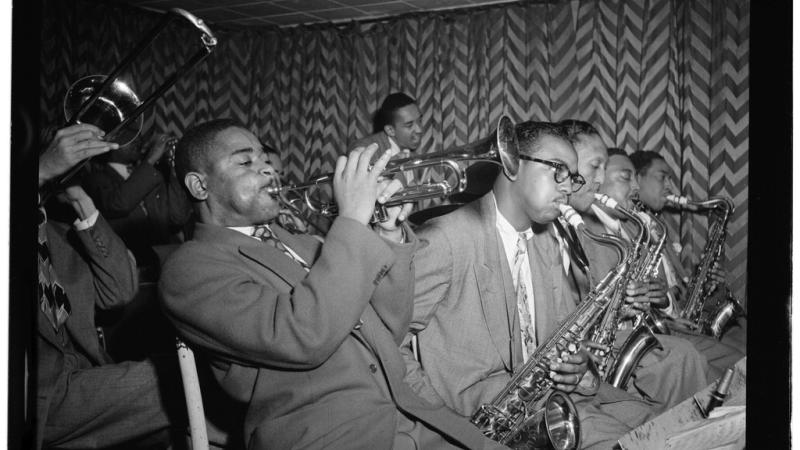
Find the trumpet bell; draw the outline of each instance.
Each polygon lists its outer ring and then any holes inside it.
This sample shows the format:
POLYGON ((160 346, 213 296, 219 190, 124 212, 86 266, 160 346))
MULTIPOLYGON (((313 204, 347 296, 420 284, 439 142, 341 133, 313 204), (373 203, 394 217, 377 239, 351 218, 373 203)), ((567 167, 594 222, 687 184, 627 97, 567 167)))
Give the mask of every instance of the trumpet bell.
MULTIPOLYGON (((142 103, 134 91, 123 80, 115 79, 111 84, 89 108, 82 116, 79 123, 86 123, 94 125, 108 133, 129 117, 142 103)), ((73 83, 65 95, 63 107, 66 121, 70 121, 83 105, 102 85, 107 77, 103 75, 90 75, 82 78, 73 83)), ((143 116, 139 115, 136 119, 132 120, 116 133, 113 140, 122 147, 133 141, 139 134, 143 125, 143 116)))
POLYGON ((499 120, 496 131, 497 134, 495 142, 498 148, 498 156, 506 176, 512 180, 516 180, 520 164, 519 151, 516 134, 516 126, 508 116, 503 115, 499 120))

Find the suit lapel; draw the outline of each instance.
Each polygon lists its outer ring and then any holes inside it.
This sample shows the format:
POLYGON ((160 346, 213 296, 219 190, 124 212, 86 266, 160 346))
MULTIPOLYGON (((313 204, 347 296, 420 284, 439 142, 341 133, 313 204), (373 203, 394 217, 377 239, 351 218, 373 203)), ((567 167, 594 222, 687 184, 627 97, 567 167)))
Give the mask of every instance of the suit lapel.
POLYGON ((303 240, 300 235, 296 235, 289 232, 276 224, 272 224, 270 227, 273 231, 276 237, 284 243, 289 248, 293 251, 308 264, 311 265, 316 258, 321 244, 316 241, 303 240), (308 245, 310 241, 312 245, 308 245))
MULTIPOLYGON (((279 250, 258 240, 234 230, 202 223, 198 223, 195 233, 195 239, 199 241, 221 242, 235 246, 242 255, 252 260, 272 272, 291 286, 295 284, 306 276, 307 272, 296 262, 279 250)), ((298 239, 288 239, 287 245, 305 259, 309 264, 313 263, 313 252, 298 239)), ((281 229, 280 239, 290 235, 279 227, 275 227, 277 236, 281 229)))
POLYGON ((477 250, 482 250, 484 257, 481 264, 475 265, 476 277, 481 299, 481 303, 491 338, 507 370, 513 370, 516 359, 517 353, 521 352, 521 341, 517 338, 519 328, 516 307, 516 296, 513 286, 510 269, 504 251, 501 247, 496 224, 496 213, 492 195, 486 195, 475 205, 479 212, 478 217, 482 218, 482 234, 483 242, 476 246, 477 250), (500 308, 499 298, 505 304, 505 308, 500 308))
POLYGON ((534 235, 528 245, 529 259, 533 283, 537 342, 541 342, 548 337, 552 321, 555 319, 554 300, 556 294, 548 246, 545 241, 548 237, 546 230, 535 230, 534 235))

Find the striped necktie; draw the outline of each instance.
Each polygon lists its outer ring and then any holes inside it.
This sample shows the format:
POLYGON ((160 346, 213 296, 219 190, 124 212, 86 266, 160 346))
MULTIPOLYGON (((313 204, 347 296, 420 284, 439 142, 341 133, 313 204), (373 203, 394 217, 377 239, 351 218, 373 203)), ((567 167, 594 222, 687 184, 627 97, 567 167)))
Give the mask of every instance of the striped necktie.
POLYGON ((529 261, 525 257, 527 254, 527 237, 526 233, 518 233, 517 249, 514 259, 514 268, 516 276, 516 286, 515 286, 522 336, 522 342, 525 352, 525 361, 534 352, 537 346, 533 320, 529 304, 530 293, 528 292, 527 285, 524 281, 525 276, 529 276, 528 271, 524 270, 529 261))
POLYGON ((310 266, 304 261, 298 257, 291 251, 277 238, 269 227, 265 225, 258 225, 254 227, 252 236, 259 238, 260 240, 277 249, 299 264, 307 271, 310 269, 310 266))

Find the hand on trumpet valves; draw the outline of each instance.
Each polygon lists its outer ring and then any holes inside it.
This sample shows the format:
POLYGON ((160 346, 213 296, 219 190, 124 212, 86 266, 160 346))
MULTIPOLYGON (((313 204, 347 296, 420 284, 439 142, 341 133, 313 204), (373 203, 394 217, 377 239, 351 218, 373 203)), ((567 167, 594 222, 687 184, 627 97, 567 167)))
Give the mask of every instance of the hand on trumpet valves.
POLYGON ((667 307, 669 303, 666 286, 662 280, 653 278, 643 282, 631 281, 626 288, 626 296, 625 300, 634 310, 641 311, 646 311, 652 306, 663 308, 667 307))
POLYGON ((105 133, 96 126, 89 124, 79 124, 66 127, 57 131, 54 138, 39 158, 39 187, 65 173, 74 166, 83 160, 119 147, 116 143, 103 140, 105 133))
MULTIPOLYGON (((404 242, 405 240, 402 228, 402 223, 406 220, 412 209, 414 203, 404 203, 396 206, 386 208, 386 220, 375 221, 372 225, 374 230, 380 235, 394 242, 404 242)), ((380 179, 380 190, 378 202, 382 204, 389 199, 396 193, 404 188, 403 183, 397 179, 380 179)))
POLYGON ((340 217, 348 217, 365 225, 369 223, 375 207, 375 203, 379 201, 385 202, 388 198, 380 180, 380 176, 390 158, 389 152, 385 152, 370 168, 370 161, 378 147, 376 143, 365 148, 361 147, 355 149, 346 156, 342 155, 338 158, 333 178, 333 190, 340 217))

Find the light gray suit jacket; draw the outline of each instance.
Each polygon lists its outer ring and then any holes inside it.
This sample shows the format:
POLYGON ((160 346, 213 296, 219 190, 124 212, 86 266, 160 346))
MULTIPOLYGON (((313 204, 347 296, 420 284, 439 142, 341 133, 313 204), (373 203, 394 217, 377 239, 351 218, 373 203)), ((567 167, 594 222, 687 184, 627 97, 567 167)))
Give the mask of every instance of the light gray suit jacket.
MULTIPOLYGON (((519 320, 511 272, 496 227, 496 209, 492 192, 483 197, 447 215, 429 221, 417 232, 422 242, 415 257, 416 272, 415 307, 410 334, 417 334, 420 362, 414 360, 407 338, 403 350, 408 366, 407 381, 422 395, 432 401, 443 402, 461 414, 469 416, 482 404, 487 403, 508 383, 513 372, 523 365, 519 320)), ((528 248, 533 279, 537 341, 541 344, 574 309, 574 303, 556 254, 558 248, 552 235, 548 232, 531 239, 528 248)))
POLYGON ((401 414, 407 415, 467 448, 483 448, 492 444, 475 428, 446 409, 428 404, 403 383, 404 362, 397 349, 405 334, 411 311, 410 295, 413 288, 413 267, 411 259, 416 239, 407 244, 389 244, 357 222, 340 217, 333 224, 323 246, 316 240, 306 235, 294 235, 274 226, 275 235, 305 260, 314 264, 309 273, 275 248, 232 230, 199 223, 194 238, 176 251, 164 266, 160 286, 166 312, 183 338, 210 357, 213 374, 227 395, 247 405, 245 440, 249 448, 319 448, 376 449, 391 448, 401 414))

